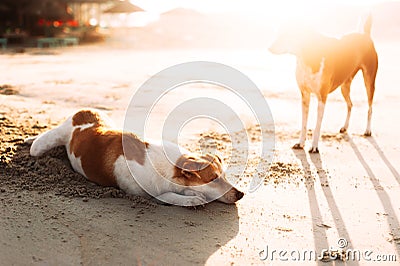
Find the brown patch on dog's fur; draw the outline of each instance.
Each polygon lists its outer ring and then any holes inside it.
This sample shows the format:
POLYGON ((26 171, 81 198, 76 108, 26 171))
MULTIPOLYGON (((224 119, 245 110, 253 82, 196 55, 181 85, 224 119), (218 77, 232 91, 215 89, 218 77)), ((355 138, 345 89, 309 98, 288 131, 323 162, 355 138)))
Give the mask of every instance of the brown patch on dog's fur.
POLYGON ((174 179, 179 184, 187 186, 194 186, 206 184, 210 182, 219 177, 222 173, 222 169, 221 160, 218 156, 214 156, 210 154, 205 155, 200 157, 195 157, 186 155, 182 155, 177 161, 175 166, 175 170, 174 179))
POLYGON ((122 144, 125 149, 123 151, 125 154, 126 159, 130 160, 134 160, 139 163, 139 164, 144 165, 145 161, 146 151, 150 144, 139 139, 135 134, 131 133, 122 133, 122 144))
POLYGON ((102 119, 100 118, 99 114, 91 110, 82 110, 75 114, 72 118, 72 124, 73 126, 77 126, 87 124, 93 124, 97 125, 101 124, 102 119))
MULTIPOLYGON (((140 164, 143 165, 145 161, 145 152, 149 144, 140 140, 137 136, 132 133, 125 133, 115 130, 111 130, 104 128, 95 126, 82 130, 76 129, 74 130, 70 144, 70 150, 74 155, 75 157, 80 158, 83 170, 89 180, 98 184, 106 186, 112 186, 117 187, 116 179, 113 172, 114 170, 114 163, 124 152, 123 146, 125 149, 125 155, 128 160, 134 160, 140 164)), ((87 116, 91 119, 90 113, 83 112, 83 115, 87 116)), ((101 120, 97 120, 98 124, 101 124, 101 120)), ((88 120, 83 123, 87 124, 88 120)))

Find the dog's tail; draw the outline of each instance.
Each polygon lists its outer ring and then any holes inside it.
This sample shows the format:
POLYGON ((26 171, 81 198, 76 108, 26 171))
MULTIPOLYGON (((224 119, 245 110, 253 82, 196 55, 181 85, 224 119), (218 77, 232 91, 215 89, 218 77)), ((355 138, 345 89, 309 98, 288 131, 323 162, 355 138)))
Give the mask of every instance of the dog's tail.
POLYGON ((364 23, 364 34, 368 35, 369 37, 371 34, 372 20, 372 16, 373 15, 369 14, 364 23))
MULTIPOLYGON (((70 117, 62 124, 57 127, 50 130, 41 134, 35 138, 30 149, 30 156, 39 156, 51 149, 58 146, 66 145, 69 139, 73 129, 72 122, 72 118, 70 117)), ((29 143, 29 139, 27 142, 29 143)))

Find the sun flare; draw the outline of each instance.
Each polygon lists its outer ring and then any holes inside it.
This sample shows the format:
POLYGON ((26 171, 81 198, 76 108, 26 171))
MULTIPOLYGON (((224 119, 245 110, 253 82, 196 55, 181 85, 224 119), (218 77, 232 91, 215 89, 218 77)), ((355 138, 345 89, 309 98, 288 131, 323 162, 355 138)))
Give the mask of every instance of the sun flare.
POLYGON ((360 14, 367 14, 373 10, 373 6, 386 0, 339 0, 335 1, 321 0, 305 0, 301 1, 295 0, 268 1, 256 0, 220 0, 216 1, 212 0, 172 0, 168 1, 156 0, 131 0, 131 2, 142 7, 148 12, 161 14, 166 11, 176 8, 184 8, 193 9, 202 13, 213 13, 238 14, 244 17, 255 19, 262 23, 266 23, 275 28, 289 20, 299 21, 308 24, 316 24, 328 14, 336 9, 340 7, 347 7, 357 10, 356 21, 360 19, 360 14))
POLYGON ((339 0, 335 1, 321 0, 304 0, 300 1, 296 0, 265 1, 259 0, 216 0, 172 0, 168 1, 158 0, 131 0, 132 3, 142 6, 147 10, 153 12, 162 12, 166 10, 179 7, 196 9, 196 10, 208 13, 218 13, 223 12, 232 13, 259 14, 257 15, 274 14, 278 17, 284 17, 304 13, 304 14, 316 12, 320 8, 329 8, 339 5, 358 6, 367 8, 373 5, 381 2, 385 2, 385 0, 339 0))

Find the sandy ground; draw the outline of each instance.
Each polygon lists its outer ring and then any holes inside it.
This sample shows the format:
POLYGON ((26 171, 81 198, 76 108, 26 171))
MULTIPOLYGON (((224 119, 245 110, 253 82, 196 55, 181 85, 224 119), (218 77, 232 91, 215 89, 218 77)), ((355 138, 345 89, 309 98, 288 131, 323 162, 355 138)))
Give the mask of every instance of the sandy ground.
MULTIPOLYGON (((345 105, 338 90, 329 98, 325 114, 319 154, 309 154, 303 151, 294 151, 290 148, 297 140, 300 121, 300 98, 294 80, 294 61, 288 57, 275 58, 265 50, 135 50, 117 47, 82 47, 51 50, 27 50, 25 54, 4 53, 0 55, 0 84, 9 84, 0 90, 0 203, 0 265, 97 265, 101 264, 158 265, 281 265, 292 265, 291 251, 316 251, 336 247, 339 238, 345 238, 352 250, 372 251, 369 263, 366 259, 346 264, 353 265, 376 264, 379 255, 395 255, 400 260, 400 168, 400 147, 397 142, 400 131, 399 94, 397 90, 400 54, 397 44, 389 45, 377 45, 381 61, 373 119, 372 138, 362 137, 366 121, 366 96, 360 79, 355 80, 352 91, 354 109, 348 134, 337 134, 345 118, 345 105), (249 76, 259 87, 268 101, 274 118, 276 135, 275 156, 269 172, 261 188, 253 193, 248 193, 235 205, 212 203, 196 209, 158 205, 140 198, 128 196, 116 189, 97 187, 71 170, 63 148, 57 148, 39 158, 29 158, 29 146, 22 143, 23 139, 53 127, 78 108, 93 107, 106 111, 121 127, 123 123, 125 110, 133 93, 148 78, 168 66, 192 60, 209 60, 233 66, 249 76), (287 250, 282 256, 290 261, 282 261, 274 250, 287 250), (267 247, 269 256, 264 261, 259 258, 267 247)), ((225 135, 206 123, 192 124, 180 140, 181 144, 195 150, 204 136, 217 142, 219 151, 223 154, 229 143, 225 135)), ((167 102, 155 111, 152 128, 157 130, 168 109, 167 102)), ((248 129, 257 131, 256 127, 243 111, 242 115, 248 129)), ((205 88, 207 94, 224 95, 220 88, 205 88)), ((316 107, 314 101, 311 106, 310 125, 314 125, 316 107)), ((245 192, 250 176, 246 176, 238 186, 245 192)), ((183 95, 191 95, 200 88, 190 86, 183 95)), ((314 261, 301 261, 299 265, 318 263, 314 261)), ((383 262, 382 265, 395 265, 399 262, 383 262)), ((344 264, 339 259, 328 264, 344 264)))

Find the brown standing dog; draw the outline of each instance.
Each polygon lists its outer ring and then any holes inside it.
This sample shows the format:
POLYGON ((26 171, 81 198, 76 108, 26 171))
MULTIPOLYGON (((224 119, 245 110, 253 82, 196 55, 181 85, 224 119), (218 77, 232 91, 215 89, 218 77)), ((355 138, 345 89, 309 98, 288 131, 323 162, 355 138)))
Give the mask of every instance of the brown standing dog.
POLYGON ((378 57, 372 40, 370 36, 372 21, 371 15, 366 20, 364 27, 364 33, 355 33, 343 36, 341 39, 330 38, 309 30, 302 30, 293 28, 282 31, 277 39, 270 48, 271 52, 277 54, 289 53, 295 55, 297 59, 296 79, 302 95, 302 127, 299 142, 292 147, 295 149, 302 149, 305 143, 306 137, 308 114, 310 97, 310 93, 314 93, 318 99, 318 113, 316 126, 313 135, 312 147, 309 152, 318 153, 318 143, 324 110, 328 94, 332 92, 340 86, 343 96, 346 101, 348 110, 346 120, 344 125, 339 131, 343 133, 347 131, 352 107, 352 103, 350 97, 350 86, 353 79, 357 72, 361 69, 362 71, 367 92, 369 108, 368 113, 367 127, 364 136, 371 136, 371 125, 372 105, 375 87, 375 81, 378 65, 378 57))

